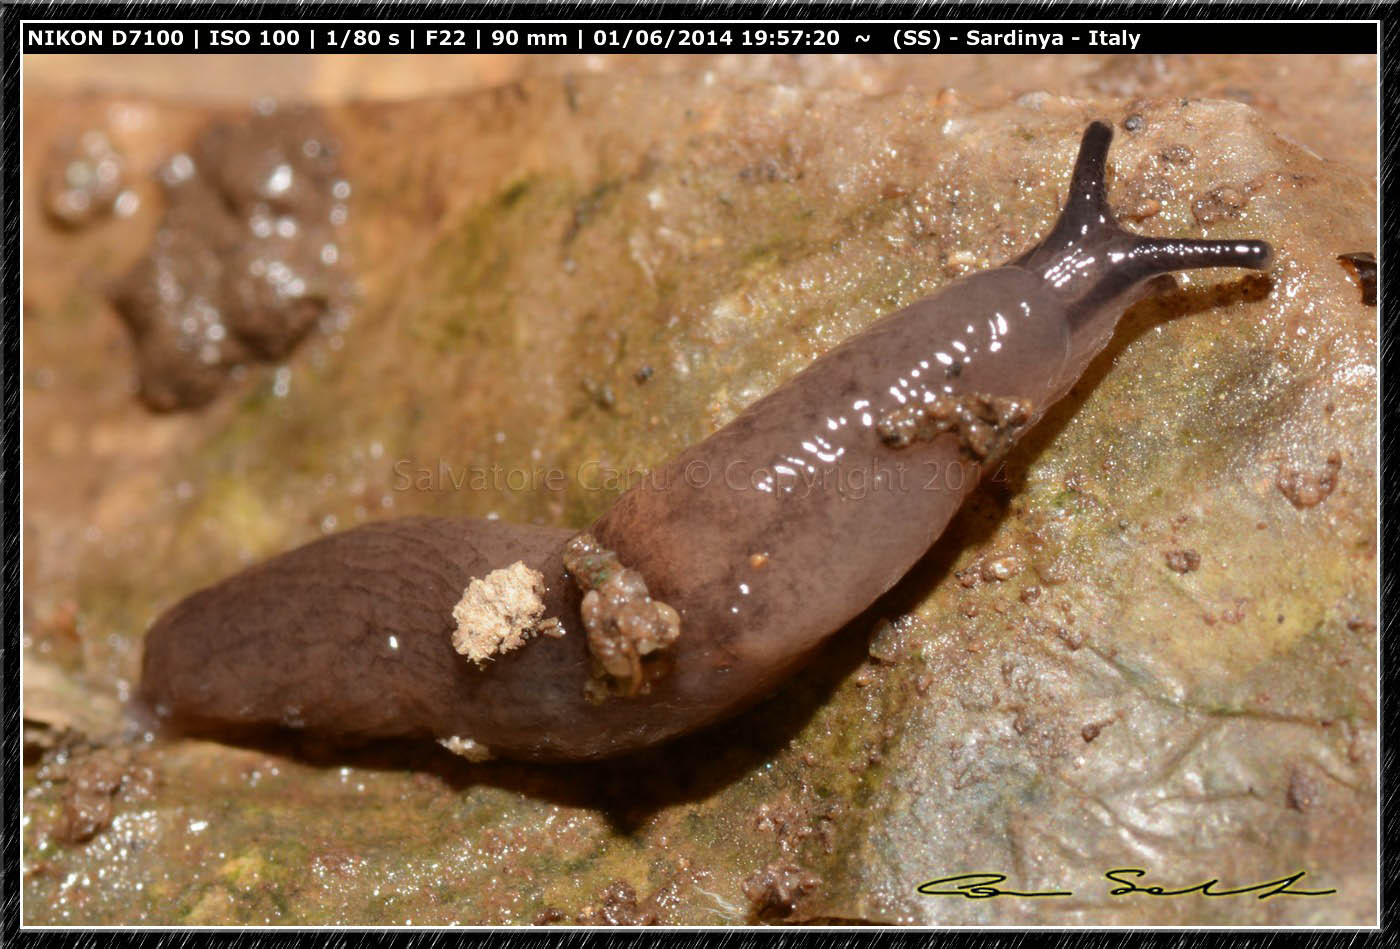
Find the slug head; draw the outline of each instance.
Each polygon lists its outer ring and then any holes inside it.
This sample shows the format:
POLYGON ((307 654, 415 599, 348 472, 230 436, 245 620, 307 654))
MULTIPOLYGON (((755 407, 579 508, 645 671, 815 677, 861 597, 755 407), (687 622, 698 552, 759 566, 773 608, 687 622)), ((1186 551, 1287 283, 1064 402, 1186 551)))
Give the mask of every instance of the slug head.
POLYGON ((1113 217, 1106 199, 1105 163, 1113 132, 1106 123, 1095 121, 1086 128, 1074 168, 1067 201, 1052 231, 1043 241, 1011 263, 1039 275, 1067 312, 1076 356, 1085 362, 1106 343, 1123 311, 1147 294, 1151 280, 1179 270, 1215 267, 1239 267, 1260 270, 1270 267, 1273 251, 1267 242, 1256 240, 1210 240, 1144 237, 1124 230, 1113 217))

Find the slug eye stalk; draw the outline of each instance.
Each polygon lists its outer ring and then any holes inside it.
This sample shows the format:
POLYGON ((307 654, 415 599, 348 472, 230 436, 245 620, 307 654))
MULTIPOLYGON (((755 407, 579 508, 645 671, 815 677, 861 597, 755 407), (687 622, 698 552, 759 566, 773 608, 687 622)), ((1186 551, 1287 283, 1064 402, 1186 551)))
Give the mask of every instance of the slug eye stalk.
POLYGON ((1274 256, 1270 244, 1259 240, 1214 240, 1146 237, 1125 230, 1115 219, 1107 202, 1106 157, 1114 133, 1106 123, 1095 121, 1085 131, 1073 171, 1066 203, 1052 230, 1041 242, 1011 263, 1040 275, 1069 304, 1070 313, 1089 314, 1100 310, 1111 302, 1125 298, 1154 277, 1180 270, 1216 267, 1236 267, 1259 270, 1268 269, 1274 256))

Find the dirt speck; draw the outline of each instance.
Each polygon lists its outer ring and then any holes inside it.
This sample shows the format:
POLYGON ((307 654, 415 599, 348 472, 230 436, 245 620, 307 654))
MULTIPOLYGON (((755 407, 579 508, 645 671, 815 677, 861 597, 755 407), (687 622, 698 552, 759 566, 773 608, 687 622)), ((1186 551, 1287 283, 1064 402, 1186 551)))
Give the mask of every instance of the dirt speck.
POLYGON ((1286 799, 1289 807, 1300 812, 1307 812, 1317 803, 1320 793, 1319 783, 1306 765, 1295 765, 1290 772, 1286 799))
POLYGON ((469 738, 457 736, 452 736, 447 738, 439 739, 439 744, 453 753, 473 762, 482 762, 492 760, 494 756, 489 747, 469 738))
POLYGON ((596 406, 605 410, 614 410, 617 406, 617 396, 611 384, 595 380, 587 377, 582 383, 584 389, 596 406))
POLYGON ((1172 570, 1181 574, 1192 572, 1199 569, 1201 561, 1200 555, 1193 549, 1180 549, 1165 552, 1164 556, 1167 566, 1172 570))
POLYGON ((1165 163, 1183 166, 1190 166, 1195 161, 1195 155, 1191 148, 1178 143, 1167 146, 1157 153, 1157 157, 1165 163))
POLYGON ((1073 629, 1065 626, 1056 626, 1055 632, 1059 639, 1072 651, 1077 650, 1083 646, 1086 640, 1086 636, 1082 631, 1073 629))
POLYGON ((982 566, 981 573, 983 579, 989 581, 1005 581, 1016 575, 1022 568, 1021 560, 1013 553, 988 559, 982 566))
POLYGON ((1192 204, 1193 217, 1198 224, 1204 225, 1212 223, 1223 218, 1237 218, 1249 202, 1250 188, 1233 185, 1223 185, 1212 190, 1192 204))
POLYGON ((1237 599, 1234 603, 1224 609, 1221 614, 1222 621, 1231 624, 1237 624, 1243 621, 1248 609, 1248 601, 1244 599, 1237 599))
POLYGON ((1295 508, 1302 509, 1318 505, 1336 489, 1341 465, 1340 452, 1333 451, 1327 456, 1323 470, 1305 473, 1296 468, 1287 466, 1281 467, 1275 485, 1295 508))
POLYGON ((743 893, 750 901, 754 915, 760 919, 784 918, 792 914, 800 900, 821 885, 820 878, 791 861, 784 860, 771 863, 747 877, 742 884, 743 893))

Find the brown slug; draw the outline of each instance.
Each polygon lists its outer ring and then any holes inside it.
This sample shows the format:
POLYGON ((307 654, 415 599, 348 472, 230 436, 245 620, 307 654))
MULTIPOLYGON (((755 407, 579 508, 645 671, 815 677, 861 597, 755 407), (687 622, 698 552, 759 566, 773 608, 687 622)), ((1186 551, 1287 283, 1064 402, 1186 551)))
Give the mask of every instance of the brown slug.
POLYGON ((1146 238, 1122 230, 1106 205, 1105 164, 1112 131, 1096 121, 1084 133, 1063 213, 1043 242, 1005 265, 961 279, 845 341, 707 439, 685 450, 621 497, 586 533, 467 519, 403 519, 372 524, 309 543, 187 597, 157 620, 146 639, 141 694, 160 716, 190 729, 227 735, 249 727, 285 726, 344 741, 396 736, 437 738, 456 750, 527 760, 596 759, 650 746, 728 716, 766 695, 824 640, 893 586, 930 548, 991 463, 1063 396, 1107 343, 1123 311, 1146 294, 1152 278, 1185 268, 1269 266, 1272 251, 1265 242, 1146 238))

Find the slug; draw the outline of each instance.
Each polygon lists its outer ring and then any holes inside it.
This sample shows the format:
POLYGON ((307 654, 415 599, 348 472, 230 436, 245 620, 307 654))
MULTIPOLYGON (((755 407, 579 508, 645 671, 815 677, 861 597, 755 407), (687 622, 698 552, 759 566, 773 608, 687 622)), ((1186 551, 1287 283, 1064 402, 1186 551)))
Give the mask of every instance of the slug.
POLYGON ((411 518, 375 523, 313 541, 187 597, 154 622, 146 641, 140 694, 159 716, 185 729, 229 736, 251 728, 290 727, 343 742, 393 737, 433 738, 460 752, 525 760, 594 760, 650 746, 733 714, 769 693, 821 643, 893 586, 928 550, 991 465, 1070 388, 1108 341, 1123 310, 1149 293, 1153 278, 1190 267, 1268 268, 1272 249, 1260 240, 1149 239, 1121 229, 1106 204, 1105 166, 1112 130, 1094 121, 1083 136, 1064 209, 1045 240, 1001 267, 974 274, 870 325, 627 492, 584 533, 471 519, 411 518))

